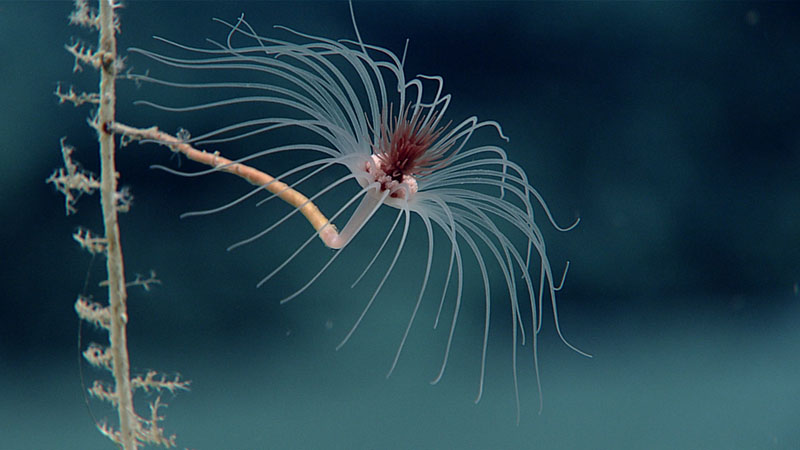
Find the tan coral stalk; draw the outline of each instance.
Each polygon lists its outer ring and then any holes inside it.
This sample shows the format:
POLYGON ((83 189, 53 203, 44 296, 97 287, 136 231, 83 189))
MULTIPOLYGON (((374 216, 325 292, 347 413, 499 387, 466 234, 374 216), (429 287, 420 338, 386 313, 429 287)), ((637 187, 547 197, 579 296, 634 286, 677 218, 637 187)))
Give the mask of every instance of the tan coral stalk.
POLYGON ((126 291, 123 260, 119 235, 118 216, 116 197, 117 187, 117 174, 115 166, 115 148, 114 135, 107 128, 107 124, 114 123, 115 111, 116 43, 112 0, 100 0, 99 23, 100 27, 98 57, 101 64, 100 103, 95 122, 99 137, 101 164, 101 201, 107 247, 106 251, 107 257, 108 286, 111 322, 109 329, 112 357, 112 364, 120 428, 119 441, 125 450, 136 450, 138 447, 134 432, 136 428, 135 415, 133 408, 126 334, 127 313, 126 308, 126 291))
POLYGON ((153 127, 144 129, 136 128, 119 123, 114 123, 109 126, 109 130, 133 140, 147 139, 159 142, 176 152, 180 152, 192 160, 238 176, 257 186, 261 186, 282 200, 298 209, 319 234, 322 241, 329 247, 338 249, 338 233, 335 227, 313 202, 304 195, 268 174, 245 164, 235 162, 221 156, 217 153, 211 153, 196 149, 178 138, 153 127))

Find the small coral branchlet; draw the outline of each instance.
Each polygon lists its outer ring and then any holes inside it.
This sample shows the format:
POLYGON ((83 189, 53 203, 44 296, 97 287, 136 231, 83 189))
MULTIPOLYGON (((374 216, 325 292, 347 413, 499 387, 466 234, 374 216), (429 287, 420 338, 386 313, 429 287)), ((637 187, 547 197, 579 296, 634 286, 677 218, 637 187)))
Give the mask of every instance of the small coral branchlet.
POLYGON ((144 419, 137 416, 139 423, 136 435, 137 440, 144 443, 154 445, 159 445, 165 447, 175 447, 176 435, 165 436, 163 428, 159 424, 164 420, 164 416, 160 416, 158 412, 161 407, 166 407, 166 404, 162 404, 158 396, 154 401, 150 403, 150 410, 151 414, 149 419, 144 419))
POLYGON ((91 47, 79 41, 76 41, 69 45, 65 45, 65 49, 74 57, 73 73, 81 72, 84 64, 92 67, 97 70, 105 69, 113 71, 115 74, 121 72, 125 66, 124 60, 117 57, 114 53, 101 50, 95 50, 91 47))
MULTIPOLYGON (((137 416, 137 424, 135 434, 135 438, 138 443, 145 444, 162 446, 168 448, 176 446, 176 435, 172 435, 166 436, 161 423, 165 418, 157 412, 163 407, 168 406, 162 403, 159 396, 154 401, 150 403, 150 417, 147 419, 137 416)), ((101 422, 96 425, 99 431, 109 439, 119 445, 122 445, 120 432, 116 430, 105 422, 101 422)))
MULTIPOLYGON (((68 18, 70 25, 80 26, 86 28, 100 30, 100 22, 98 10, 89 6, 87 0, 74 0, 75 8, 68 18)), ((113 26, 116 33, 120 34, 120 24, 118 15, 114 15, 113 22, 113 26)), ((121 3, 117 3, 111 2, 111 9, 117 9, 122 7, 121 3)))
MULTIPOLYGON (((162 283, 158 278, 157 280, 155 271, 150 270, 149 274, 146 278, 140 274, 135 274, 135 279, 132 281, 126 283, 126 288, 141 286, 145 291, 149 292, 153 285, 159 285, 162 283)), ((103 287, 108 286, 108 280, 105 280, 101 282, 100 281, 99 286, 103 287)))
POLYGON ((81 26, 87 28, 93 28, 99 31, 100 27, 98 16, 99 16, 98 11, 95 9, 90 7, 87 0, 75 0, 75 8, 72 13, 68 16, 69 24, 77 26, 81 26))
POLYGON ((151 270, 146 278, 139 274, 135 274, 135 279, 132 281, 127 283, 126 287, 141 286, 144 290, 149 292, 153 285, 160 285, 161 281, 156 277, 156 272, 153 270, 151 270))
POLYGON ((116 444, 121 445, 120 434, 119 432, 110 427, 106 422, 96 423, 96 425, 99 431, 107 438, 116 444))
MULTIPOLYGON (((90 301, 87 297, 80 296, 74 305, 76 312, 80 318, 98 327, 108 330, 111 322, 111 316, 108 307, 102 305, 98 303, 90 301)), ((93 361, 87 357, 87 360, 94 365, 93 361)))
POLYGON ((83 194, 91 194, 100 188, 100 182, 92 173, 83 171, 77 163, 73 162, 71 156, 75 149, 71 146, 65 143, 65 138, 60 139, 62 157, 64 162, 64 167, 56 169, 46 180, 46 182, 55 186, 55 188, 65 196, 65 208, 67 216, 78 211, 74 205, 83 194))
POLYGON ((107 239, 94 235, 90 230, 83 228, 79 228, 73 235, 73 239, 84 249, 93 254, 101 254, 105 253, 107 246, 107 239))
POLYGON ((191 382, 187 380, 181 380, 180 375, 176 375, 171 379, 169 379, 164 375, 150 369, 144 376, 136 376, 131 379, 131 386, 136 389, 141 389, 148 393, 152 390, 159 392, 164 391, 168 391, 172 394, 180 390, 188 390, 191 382))
POLYGON ((63 92, 60 83, 54 93, 59 99, 59 103, 62 104, 66 102, 70 102, 77 107, 86 104, 99 104, 99 94, 95 93, 85 93, 87 92, 76 93, 73 87, 71 85, 68 92, 63 92))
POLYGON ((116 205, 117 211, 121 213, 129 212, 131 207, 133 203, 133 195, 131 192, 131 187, 125 186, 120 189, 114 193, 114 197, 116 205))
POLYGON ((81 72, 83 69, 83 64, 90 65, 96 69, 100 69, 101 65, 100 59, 97 52, 78 41, 77 41, 70 45, 65 45, 65 49, 74 57, 73 73, 81 72))
POLYGON ((92 387, 88 389, 88 392, 94 397, 99 399, 110 403, 116 407, 118 403, 119 398, 115 390, 110 386, 103 382, 99 380, 94 380, 92 387))
POLYGON ((108 348, 92 342, 83 353, 84 358, 91 364, 96 367, 111 371, 111 360, 112 356, 108 348))

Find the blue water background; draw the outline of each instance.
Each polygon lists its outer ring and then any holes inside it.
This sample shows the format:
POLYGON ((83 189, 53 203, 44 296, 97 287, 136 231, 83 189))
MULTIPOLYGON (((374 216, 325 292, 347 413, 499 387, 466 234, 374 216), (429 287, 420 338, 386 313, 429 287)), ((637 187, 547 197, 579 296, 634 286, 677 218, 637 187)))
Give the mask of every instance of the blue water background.
MULTIPOLYGON (((339 352, 334 350, 357 318, 390 260, 385 256, 359 286, 348 288, 380 243, 394 215, 381 216, 311 288, 285 306, 277 302, 311 278, 332 253, 316 242, 284 274, 257 290, 255 284, 311 233, 300 218, 253 244, 227 253, 225 247, 253 234, 287 211, 285 205, 243 205, 220 215, 180 220, 179 213, 217 206, 248 191, 248 186, 229 177, 187 180, 149 169, 150 164, 179 165, 163 148, 132 145, 119 152, 120 181, 135 193, 134 208, 120 219, 128 277, 154 269, 163 284, 148 292, 130 289, 129 340, 133 373, 154 369, 192 379, 192 392, 165 396, 166 431, 177 434, 180 449, 410 449, 414 448, 669 449, 800 449, 800 8, 791 3, 529 2, 357 2, 356 16, 363 40, 401 53, 408 38, 407 74, 439 74, 453 97, 449 116, 454 122, 473 115, 503 124, 509 157, 524 167, 562 225, 580 217, 582 223, 568 234, 555 231, 537 210, 554 270, 572 264, 558 303, 561 327, 571 343, 595 356, 589 360, 569 350, 555 335, 548 308, 538 346, 545 404, 541 416, 529 344, 520 349, 521 421, 517 426, 511 375, 510 317, 497 270, 484 397, 476 406, 484 315, 481 283, 473 263, 467 270, 467 290, 447 371, 439 385, 430 386, 441 364, 450 319, 432 330, 438 296, 426 298, 394 375, 385 377, 413 306, 424 264, 425 238, 416 222, 406 253, 353 338, 339 352)), ((113 449, 97 431, 85 405, 78 366, 78 320, 71 305, 82 291, 102 301, 102 260, 91 262, 69 237, 80 226, 101 229, 96 198, 82 198, 77 215, 65 217, 62 197, 43 181, 61 163, 58 140, 65 135, 85 168, 97 172, 96 148, 85 122, 91 111, 58 104, 52 93, 58 82, 92 90, 96 75, 88 68, 75 75, 64 44, 95 36, 67 24, 68 2, 0 2, 0 212, 0 297, 0 449, 113 449)), ((329 2, 128 2, 121 11, 120 52, 131 46, 163 50, 153 34, 197 46, 225 38, 226 28, 210 19, 235 20, 241 13, 262 34, 287 37, 275 24, 333 38, 355 38, 347 5, 329 2)), ((156 91, 120 81, 118 118, 131 124, 200 133, 230 118, 210 114, 197 122, 132 104, 156 91)), ((441 287, 448 251, 442 244, 431 284, 441 287)), ((160 70, 155 63, 131 54, 125 62, 135 71, 160 70)), ((94 418, 115 420, 111 408, 92 400, 94 418)), ((81 346, 105 336, 84 325, 81 346)), ((106 376, 82 363, 85 383, 106 376)), ((175 92, 163 102, 191 101, 175 92)), ((136 397, 141 412, 153 396, 136 397)))

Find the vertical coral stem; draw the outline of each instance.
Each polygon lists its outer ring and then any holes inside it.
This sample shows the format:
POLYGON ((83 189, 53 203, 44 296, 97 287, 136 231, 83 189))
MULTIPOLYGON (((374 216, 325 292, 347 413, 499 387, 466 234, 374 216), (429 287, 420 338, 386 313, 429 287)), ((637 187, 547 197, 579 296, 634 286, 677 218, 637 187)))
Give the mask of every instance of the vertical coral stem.
POLYGON ((119 442, 125 450, 137 450, 135 434, 136 423, 133 408, 126 334, 127 313, 126 308, 126 292, 123 261, 119 233, 117 204, 115 196, 117 189, 117 175, 115 165, 115 147, 114 136, 107 127, 115 119, 115 106, 116 46, 113 5, 111 0, 99 0, 99 23, 100 27, 98 57, 101 63, 100 96, 100 103, 96 119, 101 161, 101 201, 107 247, 107 267, 109 300, 111 316, 110 330, 110 338, 120 430, 119 442))

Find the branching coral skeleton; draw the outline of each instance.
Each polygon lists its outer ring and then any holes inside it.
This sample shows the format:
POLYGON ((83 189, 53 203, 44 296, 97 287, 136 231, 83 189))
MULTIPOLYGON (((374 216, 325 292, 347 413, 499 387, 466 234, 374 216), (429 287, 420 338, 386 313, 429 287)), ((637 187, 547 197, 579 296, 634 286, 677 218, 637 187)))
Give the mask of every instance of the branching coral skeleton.
MULTIPOLYGON (((129 50, 172 68, 225 74, 229 81, 188 82, 171 80, 149 75, 127 75, 138 82, 191 91, 194 98, 213 91, 214 99, 185 106, 173 106, 147 101, 136 102, 166 112, 194 113, 240 106, 273 106, 279 112, 268 117, 256 116, 189 138, 171 136, 154 128, 138 129, 114 122, 109 128, 124 138, 157 142, 212 168, 192 174, 158 166, 169 172, 185 176, 200 176, 221 171, 235 174, 258 186, 247 194, 216 208, 184 215, 205 215, 228 209, 264 191, 289 203, 294 209, 261 232, 230 246, 229 250, 260 239, 300 211, 316 231, 289 256, 257 284, 261 286, 287 267, 317 236, 332 249, 343 249, 384 204, 398 210, 394 224, 359 279, 371 268, 393 234, 400 228, 400 239, 389 265, 358 318, 339 346, 347 342, 370 309, 396 265, 407 241, 412 213, 418 216, 425 228, 428 242, 424 274, 410 318, 388 373, 393 372, 427 289, 432 269, 435 227, 445 233, 449 256, 445 285, 439 299, 438 325, 444 301, 452 295, 451 277, 455 276, 455 302, 442 364, 432 383, 438 383, 445 371, 462 302, 469 296, 464 290, 464 265, 472 258, 478 266, 482 283, 485 317, 477 403, 483 392, 493 284, 487 265, 495 265, 503 273, 502 287, 511 303, 512 359, 518 421, 517 346, 526 342, 525 324, 519 302, 527 297, 530 307, 530 338, 541 408, 541 385, 538 374, 537 335, 542 325, 542 305, 547 300, 552 306, 556 331, 566 345, 582 355, 590 356, 566 342, 559 326, 556 297, 564 278, 557 285, 547 256, 543 236, 534 219, 534 209, 541 209, 555 228, 564 232, 576 226, 559 227, 539 193, 532 187, 523 168, 508 159, 504 149, 496 145, 468 146, 475 132, 489 131, 508 141, 497 122, 470 117, 453 126, 443 123, 452 96, 443 93, 442 77, 422 75, 407 79, 404 69, 405 51, 401 58, 386 48, 363 43, 350 5, 356 40, 332 40, 277 26, 290 37, 278 39, 258 35, 241 16, 234 24, 215 19, 229 29, 225 42, 211 41, 208 48, 191 47, 161 38, 155 38, 186 58, 135 48, 129 50), (232 142, 245 146, 245 140, 286 129, 294 130, 298 142, 255 151, 243 158, 233 160, 197 148, 232 142), (313 152, 319 156, 274 177, 251 166, 252 161, 270 155, 292 155, 298 152, 313 152), (361 187, 327 218, 314 203, 322 195, 336 190, 352 179, 361 187), (336 166, 347 168, 347 173, 309 198, 297 191, 302 184, 336 166), (340 231, 332 224, 358 201, 354 212, 340 231)), ((341 254, 337 250, 308 282, 281 301, 287 302, 304 292, 341 254)))
POLYGON ((86 229, 79 229, 72 238, 90 254, 105 256, 107 279, 99 285, 107 287, 108 305, 102 305, 81 294, 73 307, 80 318, 108 334, 108 346, 91 343, 82 354, 85 360, 95 367, 111 372, 114 382, 109 384, 96 379, 87 394, 109 403, 117 410, 118 427, 103 423, 95 423, 100 432, 124 450, 135 450, 147 444, 175 447, 175 435, 164 435, 159 410, 163 405, 159 396, 150 403, 150 417, 145 419, 136 412, 133 399, 136 390, 174 393, 178 390, 188 390, 189 382, 176 377, 168 378, 153 372, 131 378, 127 341, 127 286, 140 286, 147 290, 158 282, 153 271, 147 278, 137 275, 133 282, 126 283, 122 253, 118 215, 130 209, 132 196, 126 188, 118 188, 115 160, 115 136, 107 126, 115 121, 116 98, 115 84, 122 61, 117 57, 115 33, 119 31, 119 19, 114 11, 121 6, 112 0, 100 0, 98 9, 89 8, 87 0, 75 0, 75 11, 70 16, 70 23, 100 32, 97 48, 77 43, 65 47, 75 58, 73 72, 81 71, 82 65, 88 65, 100 72, 99 92, 77 93, 71 86, 66 93, 59 86, 55 93, 61 103, 70 102, 76 107, 85 104, 96 105, 97 109, 89 123, 97 133, 101 171, 99 181, 94 175, 84 171, 72 158, 75 149, 61 140, 61 150, 64 167, 58 169, 46 180, 64 195, 67 216, 77 212, 75 205, 81 196, 99 191, 104 231, 102 237, 86 229))

